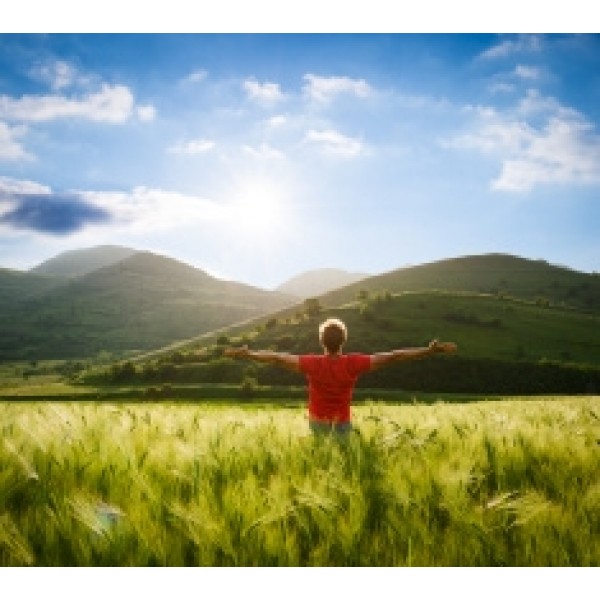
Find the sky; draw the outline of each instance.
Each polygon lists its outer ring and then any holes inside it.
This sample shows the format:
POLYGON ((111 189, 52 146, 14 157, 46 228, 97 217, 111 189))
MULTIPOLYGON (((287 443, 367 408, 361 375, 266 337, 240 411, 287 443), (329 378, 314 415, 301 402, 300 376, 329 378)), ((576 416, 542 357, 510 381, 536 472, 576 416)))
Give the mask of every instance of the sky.
POLYGON ((221 33, 97 34, 69 33, 0 33, 0 267, 25 270, 63 251, 111 243, 168 255, 220 277, 270 289, 301 272, 324 267, 375 274, 406 266, 470 254, 509 253, 589 272, 600 269, 600 34, 361 33, 221 33))

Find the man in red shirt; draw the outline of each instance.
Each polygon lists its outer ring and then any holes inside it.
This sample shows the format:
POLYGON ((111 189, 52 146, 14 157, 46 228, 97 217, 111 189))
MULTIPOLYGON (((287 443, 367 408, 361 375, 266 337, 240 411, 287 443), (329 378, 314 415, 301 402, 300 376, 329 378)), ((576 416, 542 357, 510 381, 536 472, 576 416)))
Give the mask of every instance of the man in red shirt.
POLYGON ((350 407, 354 385, 361 374, 384 366, 392 362, 421 358, 435 353, 456 352, 456 344, 433 341, 426 347, 402 349, 368 355, 355 353, 343 354, 341 349, 347 338, 347 329, 344 323, 338 319, 328 319, 319 326, 319 340, 325 352, 321 355, 310 354, 300 355, 269 351, 251 351, 245 346, 241 348, 230 348, 225 351, 226 356, 250 359, 275 364, 306 375, 308 384, 308 407, 310 428, 314 431, 330 431, 343 432, 351 430, 351 422, 350 407))

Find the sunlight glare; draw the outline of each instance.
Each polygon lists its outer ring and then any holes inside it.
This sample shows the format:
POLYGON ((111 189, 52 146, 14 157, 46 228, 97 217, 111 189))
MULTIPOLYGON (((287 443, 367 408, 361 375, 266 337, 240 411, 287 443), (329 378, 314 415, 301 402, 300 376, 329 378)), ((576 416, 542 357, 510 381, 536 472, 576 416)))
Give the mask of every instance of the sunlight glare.
POLYGON ((282 236, 288 222, 288 216, 286 208, 286 200, 284 192, 280 187, 271 182, 263 181, 247 181, 240 185, 234 194, 230 207, 231 213, 231 222, 238 237, 255 243, 262 242, 272 243, 282 236))

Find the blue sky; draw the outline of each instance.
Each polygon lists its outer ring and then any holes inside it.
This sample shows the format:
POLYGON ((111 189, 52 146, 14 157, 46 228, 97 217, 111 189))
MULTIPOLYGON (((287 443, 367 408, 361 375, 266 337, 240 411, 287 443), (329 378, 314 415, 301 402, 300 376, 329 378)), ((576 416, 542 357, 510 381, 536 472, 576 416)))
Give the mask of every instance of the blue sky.
POLYGON ((327 266, 372 273, 464 254, 502 252, 537 258, 589 272, 600 270, 600 35, 360 34, 316 34, 70 34, 36 35, 0 34, 0 266, 24 270, 64 250, 101 244, 119 244, 166 254, 222 277, 269 288, 304 270, 327 266))

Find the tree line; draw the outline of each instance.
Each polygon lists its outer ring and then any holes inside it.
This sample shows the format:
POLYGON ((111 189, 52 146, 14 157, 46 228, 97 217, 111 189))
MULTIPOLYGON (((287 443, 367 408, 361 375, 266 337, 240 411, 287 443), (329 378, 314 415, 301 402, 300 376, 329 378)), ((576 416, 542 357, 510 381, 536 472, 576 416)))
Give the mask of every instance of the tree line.
MULTIPOLYGON (((359 382, 359 387, 378 389, 394 389, 411 391, 486 394, 522 394, 559 393, 572 394, 595 393, 600 391, 600 369, 578 365, 572 365, 546 361, 534 362, 514 362, 495 359, 453 356, 435 358, 397 364, 391 367, 363 375, 359 382)), ((296 386, 304 384, 304 376, 271 365, 251 364, 222 357, 202 363, 171 363, 136 365, 129 361, 113 365, 109 370, 88 378, 88 383, 146 385, 169 384, 238 384, 246 389, 253 382, 257 385, 296 386)))

